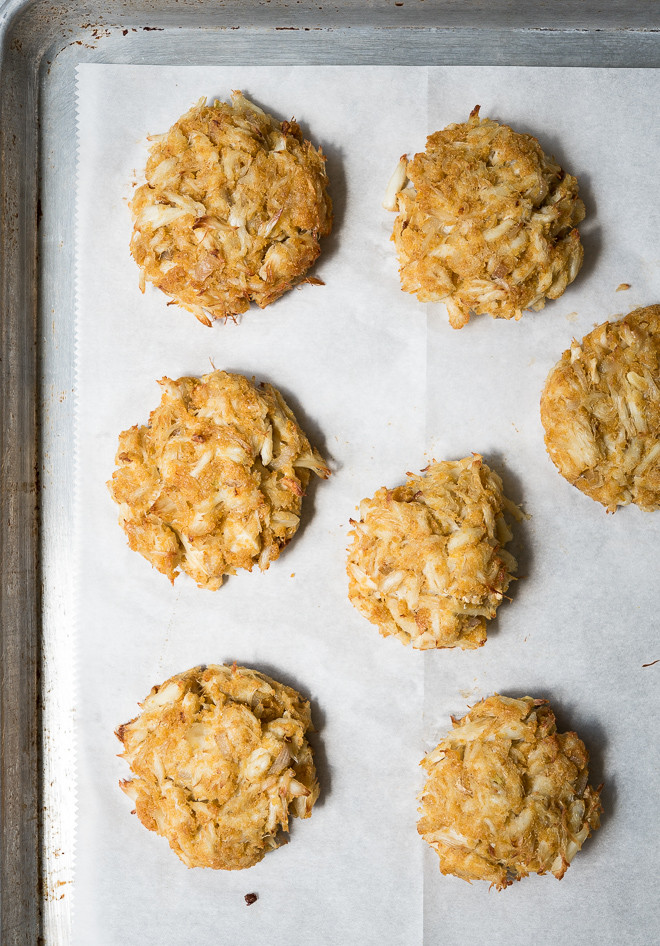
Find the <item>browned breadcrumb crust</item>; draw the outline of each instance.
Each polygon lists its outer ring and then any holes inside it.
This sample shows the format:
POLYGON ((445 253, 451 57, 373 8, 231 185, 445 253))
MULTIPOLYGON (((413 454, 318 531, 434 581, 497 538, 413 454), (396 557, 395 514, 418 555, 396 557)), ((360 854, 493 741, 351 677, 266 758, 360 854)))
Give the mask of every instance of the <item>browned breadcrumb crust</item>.
POLYGON ((130 251, 142 270, 141 287, 145 277, 210 327, 212 320, 245 312, 252 301, 263 308, 299 282, 320 253, 319 238, 331 232, 332 206, 326 189, 325 156, 304 139, 297 122, 278 122, 239 93, 233 92, 231 104, 201 100, 163 135, 151 136, 152 146, 146 168, 146 183, 137 189, 131 203, 134 225, 130 251))
POLYGON ((426 151, 407 161, 404 155, 389 185, 385 206, 399 212, 392 235, 398 251, 402 289, 425 301, 445 301, 452 327, 460 328, 469 322, 470 313, 490 315, 497 318, 520 319, 524 309, 542 309, 547 298, 556 299, 575 278, 582 263, 583 251, 576 227, 585 214, 576 179, 545 155, 536 139, 486 118, 481 120, 477 105, 466 123, 454 124, 427 137, 426 151))
POLYGON ((604 505, 609 512, 614 512, 618 506, 632 503, 649 512, 660 508, 660 304, 634 310, 618 322, 605 322, 583 338, 581 343, 574 341, 548 376, 541 399, 541 418, 545 432, 545 444, 551 459, 565 478, 588 496, 604 505))
POLYGON ((420 796, 421 805, 418 831, 439 855, 441 872, 467 880, 487 880, 499 890, 530 874, 551 872, 560 880, 590 833, 598 827, 601 809, 599 790, 588 786, 588 753, 575 732, 557 733, 554 716, 547 701, 529 698, 511 699, 496 694, 475 705, 463 719, 452 719, 453 729, 421 762, 429 777, 420 796))
POLYGON ((252 866, 280 844, 277 832, 288 829, 288 815, 308 818, 319 793, 312 753, 304 735, 312 728, 309 704, 295 691, 252 669, 214 665, 194 668, 152 688, 138 717, 119 727, 116 734, 125 747, 121 755, 129 764, 133 777, 120 783, 120 787, 135 802, 135 812, 143 825, 166 839, 186 866, 233 870, 252 866))
POLYGON ((434 462, 419 476, 410 476, 405 485, 392 489, 382 488, 359 505, 360 521, 351 521, 353 542, 348 551, 349 600, 385 637, 392 635, 418 649, 457 647, 470 650, 486 643, 486 621, 494 617, 516 570, 516 560, 502 547, 512 538, 503 511, 521 519, 520 510, 503 495, 501 479, 476 455, 457 461, 434 462))
POLYGON ((242 376, 217 370, 200 378, 161 379, 162 399, 145 426, 135 426, 120 434, 116 462, 118 466, 108 484, 113 499, 120 507, 120 523, 127 535, 130 547, 141 554, 173 582, 180 570, 191 576, 200 587, 217 590, 226 576, 240 568, 251 570, 255 563, 265 571, 298 530, 302 501, 311 471, 326 479, 330 472, 318 452, 312 448, 279 392, 269 384, 256 385, 242 376))

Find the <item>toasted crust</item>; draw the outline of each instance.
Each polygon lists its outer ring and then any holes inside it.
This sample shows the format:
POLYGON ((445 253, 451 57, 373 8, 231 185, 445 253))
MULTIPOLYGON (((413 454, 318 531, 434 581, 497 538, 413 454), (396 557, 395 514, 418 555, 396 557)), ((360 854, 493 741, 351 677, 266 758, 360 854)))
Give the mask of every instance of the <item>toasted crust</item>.
POLYGON ((599 826, 600 811, 599 790, 588 786, 588 753, 575 732, 557 733, 554 715, 545 700, 511 699, 496 694, 475 705, 462 720, 453 719, 453 729, 421 763, 429 777, 420 796, 421 805, 418 831, 439 855, 441 872, 467 880, 487 880, 499 890, 531 873, 551 872, 560 880, 589 834, 599 826))
POLYGON ((454 124, 428 137, 425 153, 417 153, 410 162, 404 156, 392 180, 386 206, 399 210, 392 236, 397 248, 402 289, 425 301, 445 301, 453 328, 462 328, 472 313, 519 320, 524 309, 542 309, 546 298, 556 299, 576 276, 582 263, 583 251, 576 226, 584 217, 584 205, 578 197, 577 180, 544 154, 536 139, 489 119, 480 119, 477 106, 466 123, 454 124))
POLYGON ((382 488, 359 505, 360 521, 353 523, 353 542, 348 551, 349 600, 368 620, 377 625, 383 637, 392 635, 418 649, 457 647, 470 650, 486 643, 486 620, 493 618, 516 569, 515 559, 502 548, 512 537, 503 515, 505 509, 519 519, 521 515, 517 507, 503 496, 501 479, 487 467, 478 454, 461 460, 430 464, 423 476, 411 476, 407 483, 392 490, 382 488))
POLYGON ((323 153, 304 140, 296 122, 278 122, 235 91, 231 104, 201 100, 165 134, 151 137, 153 143, 146 168, 146 183, 137 189, 131 204, 134 223, 131 252, 146 278, 209 326, 212 320, 245 312, 252 301, 263 308, 299 282, 320 253, 319 238, 331 231, 332 213, 323 153))
POLYGON ((571 483, 612 512, 619 506, 634 503, 647 512, 660 508, 660 305, 635 310, 618 322, 605 322, 583 338, 581 343, 574 341, 548 376, 541 399, 541 418, 545 431, 545 442, 549 455, 561 474, 571 483))
POLYGON ((139 716, 118 728, 116 734, 125 747, 121 755, 129 764, 134 778, 120 782, 120 787, 135 802, 135 812, 144 826, 166 838, 186 866, 233 870, 252 866, 280 844, 277 832, 288 829, 288 814, 307 819, 319 793, 312 753, 304 735, 311 727, 310 705, 295 691, 252 669, 219 665, 194 668, 152 688, 139 716))
POLYGON ((191 576, 199 585, 215 591, 226 576, 240 568, 251 570, 255 562, 264 571, 298 530, 302 500, 311 470, 324 479, 330 472, 317 451, 311 447, 279 392, 269 384, 257 386, 240 375, 216 371, 199 378, 162 379, 162 403, 151 413, 148 426, 136 426, 120 434, 116 462, 118 467, 107 487, 120 509, 119 521, 131 545, 173 582, 180 570, 191 576))

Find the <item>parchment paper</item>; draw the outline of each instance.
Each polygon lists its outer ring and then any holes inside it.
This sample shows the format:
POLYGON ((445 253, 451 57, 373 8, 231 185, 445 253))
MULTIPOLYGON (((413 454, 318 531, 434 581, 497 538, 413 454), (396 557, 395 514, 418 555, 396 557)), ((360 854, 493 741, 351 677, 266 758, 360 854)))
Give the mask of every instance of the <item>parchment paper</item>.
POLYGON ((625 508, 612 517, 561 479, 544 452, 538 397, 548 371, 571 341, 605 319, 660 300, 656 169, 660 134, 647 117, 660 89, 656 72, 629 70, 342 67, 187 67, 84 65, 78 69, 79 163, 78 188, 78 681, 77 704, 78 802, 74 928, 75 946, 153 943, 283 944, 552 943, 563 940, 605 944, 654 942, 659 920, 653 878, 657 847, 657 667, 641 667, 660 655, 657 644, 659 516, 625 508), (236 87, 281 119, 294 115, 310 138, 326 152, 337 221, 314 271, 326 284, 292 291, 273 306, 208 330, 152 287, 142 296, 128 248, 131 226, 127 203, 147 157, 146 133, 164 131, 201 95, 224 98, 236 87), (331 461, 333 476, 309 490, 302 529, 270 571, 232 576, 216 594, 200 590, 184 575, 172 586, 127 546, 107 490, 120 430, 145 420, 159 399, 158 378, 206 373, 212 365, 273 382, 283 392, 311 439, 331 461), (312 700, 321 797, 309 821, 293 823, 291 842, 248 871, 232 873, 185 869, 162 839, 142 828, 116 783, 128 773, 112 730, 132 717, 152 685, 190 666, 235 660, 291 684, 312 700), (423 305, 400 291, 389 214, 380 207, 385 186, 401 154, 423 149, 426 134, 465 117, 478 101, 486 114, 533 133, 578 178, 587 208, 583 272, 561 299, 513 324, 477 317, 459 333, 450 328, 442 305, 423 305), (492 692, 551 697, 562 728, 576 728, 592 753, 592 782, 605 781, 603 826, 579 854, 564 880, 533 877, 501 893, 439 875, 436 856, 416 834, 416 795, 424 781, 418 762, 469 704, 492 692), (513 545, 521 575, 479 652, 418 652, 381 637, 347 602, 344 563, 348 521, 360 499, 437 459, 460 457, 477 450, 502 474, 509 494, 533 517, 518 527, 513 545), (255 891, 260 899, 248 908, 242 895, 255 891))

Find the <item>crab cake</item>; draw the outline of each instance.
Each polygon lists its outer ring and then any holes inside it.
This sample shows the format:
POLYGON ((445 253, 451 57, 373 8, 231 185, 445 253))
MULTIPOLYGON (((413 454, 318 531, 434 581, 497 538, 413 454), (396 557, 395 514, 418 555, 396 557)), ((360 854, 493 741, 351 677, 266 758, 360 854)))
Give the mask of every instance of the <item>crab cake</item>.
POLYGON ((499 890, 532 873, 543 874, 549 871, 560 880, 590 833, 599 827, 600 811, 599 790, 588 786, 588 753, 575 732, 557 733, 554 716, 547 701, 529 698, 511 699, 496 694, 475 705, 463 719, 452 719, 453 729, 421 763, 429 776, 422 792, 418 832, 439 855, 441 872, 467 880, 487 880, 499 890))
POLYGON ((635 504, 647 512, 660 508, 660 305, 635 310, 618 322, 606 322, 584 337, 581 343, 574 341, 548 376, 541 399, 541 414, 547 451, 561 474, 571 483, 612 512, 620 505, 635 504))
POLYGON ((133 778, 120 782, 120 787, 135 802, 135 813, 145 827, 165 837, 180 859, 188 866, 230 870, 251 867, 280 844, 277 832, 288 829, 288 815, 308 818, 319 793, 312 753, 305 736, 312 727, 309 704, 295 691, 254 670, 219 665, 196 667, 152 688, 139 716, 115 731, 125 748, 121 756, 129 763, 133 778))
POLYGON ((130 251, 141 269, 141 288, 146 278, 208 326, 216 319, 244 313, 252 302, 263 308, 300 281, 320 254, 319 238, 332 230, 332 211, 323 153, 304 139, 296 122, 278 122, 236 91, 232 94, 231 104, 201 100, 163 135, 151 136, 152 146, 146 168, 146 183, 137 189, 131 203, 134 225, 130 251))
POLYGON ((582 263, 583 251, 576 227, 585 214, 576 179, 545 155, 536 139, 489 119, 480 119, 477 105, 466 123, 453 124, 427 138, 426 151, 407 161, 404 155, 388 187, 385 207, 399 211, 392 235, 399 256, 401 287, 424 302, 445 301, 453 328, 464 327, 472 313, 519 320, 524 309, 542 309, 546 298, 556 299, 575 278, 582 263))
POLYGON ((318 452, 312 448, 279 392, 268 383, 257 386, 241 375, 215 371, 200 378, 161 379, 162 399, 145 426, 135 426, 120 434, 116 462, 118 466, 108 484, 112 497, 120 508, 120 522, 130 544, 173 582, 180 570, 191 576, 200 587, 216 590, 225 576, 241 568, 250 571, 255 563, 265 571, 298 529, 302 500, 311 471, 326 479, 330 472, 318 452))
POLYGON ((503 496, 501 478, 490 470, 477 453, 463 460, 431 463, 421 476, 411 476, 405 485, 392 489, 380 488, 372 498, 361 501, 358 522, 351 520, 353 542, 348 551, 349 600, 386 637, 392 635, 418 649, 458 647, 471 650, 485 644, 487 620, 493 618, 517 568, 515 559, 502 547, 512 538, 503 511, 521 519, 519 508, 503 496))

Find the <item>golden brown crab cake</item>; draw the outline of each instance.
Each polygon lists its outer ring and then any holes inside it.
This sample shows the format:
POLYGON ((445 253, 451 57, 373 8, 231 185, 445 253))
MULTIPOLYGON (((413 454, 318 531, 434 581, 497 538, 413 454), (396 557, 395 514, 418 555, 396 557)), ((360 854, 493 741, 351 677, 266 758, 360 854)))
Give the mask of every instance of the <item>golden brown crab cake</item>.
POLYGON ((199 101, 164 134, 151 136, 152 146, 146 168, 146 182, 136 190, 131 206, 134 223, 131 252, 142 271, 141 288, 147 279, 209 326, 212 320, 245 312, 252 301, 263 308, 300 281, 320 254, 319 238, 331 232, 332 210, 323 154, 304 139, 296 122, 278 122, 239 93, 233 92, 231 103, 199 101))
POLYGON ((392 489, 380 488, 372 498, 363 500, 359 507, 360 521, 351 521, 353 542, 348 551, 349 600, 386 637, 392 635, 418 649, 458 647, 471 650, 485 644, 487 619, 493 619, 517 568, 515 559, 503 547, 512 537, 503 512, 522 518, 518 507, 504 496, 500 477, 489 469, 477 453, 459 461, 433 462, 420 477, 411 475, 405 485, 392 489))
POLYGON ((620 505, 635 504, 647 512, 660 508, 660 304, 637 309, 619 321, 603 323, 583 338, 581 343, 574 341, 548 376, 541 399, 541 414, 547 451, 560 473, 571 483, 612 512, 620 505))
POLYGON ((120 434, 116 469, 108 485, 113 498, 120 508, 120 521, 132 549, 138 551, 173 582, 180 570, 187 573, 201 586, 214 590, 221 586, 224 576, 257 564, 264 571, 298 530, 302 499, 312 471, 325 479, 330 473, 319 453, 313 449, 279 392, 269 384, 256 385, 242 376, 217 370, 200 378, 161 379, 162 399, 145 426, 135 426, 120 434))
POLYGON ((213 665, 194 668, 152 688, 138 717, 119 727, 116 733, 125 748, 121 755, 129 764, 133 778, 120 782, 120 787, 135 802, 135 812, 143 825, 166 839, 186 866, 233 870, 252 866, 280 844, 278 833, 288 830, 288 816, 309 817, 319 792, 312 752, 305 735, 312 727, 309 704, 295 691, 254 670, 235 666, 213 665))
POLYGON ((426 152, 417 154, 409 162, 404 154, 389 184, 384 207, 399 211, 392 236, 397 248, 402 290, 416 295, 422 302, 445 301, 452 327, 463 328, 472 313, 519 320, 524 309, 542 309, 547 298, 556 299, 575 278, 582 264, 583 250, 576 227, 585 214, 576 179, 545 155, 536 139, 489 119, 480 119, 477 105, 466 123, 454 124, 427 137, 426 152))
POLYGON ((439 855, 441 872, 467 880, 487 880, 499 890, 532 873, 543 874, 549 871, 560 879, 590 833, 599 827, 600 810, 599 791, 587 785, 589 755, 575 732, 557 733, 554 715, 546 701, 532 698, 512 699, 495 694, 475 705, 463 719, 452 719, 453 729, 421 762, 429 777, 422 792, 418 832, 439 855))

